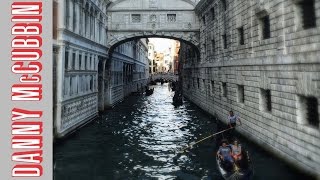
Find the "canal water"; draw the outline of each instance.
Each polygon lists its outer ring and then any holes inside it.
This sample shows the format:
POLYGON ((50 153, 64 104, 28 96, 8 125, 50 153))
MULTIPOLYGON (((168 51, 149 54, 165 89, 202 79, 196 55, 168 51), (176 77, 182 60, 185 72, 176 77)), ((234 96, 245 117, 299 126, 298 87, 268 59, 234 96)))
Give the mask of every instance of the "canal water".
MULTIPOLYGON (((169 91, 168 84, 155 86, 154 94, 150 96, 130 96, 123 102, 119 104, 113 109, 106 112, 90 124, 76 132, 64 140, 54 145, 54 180, 150 180, 154 179, 167 180, 190 180, 211 179, 218 180, 222 179, 216 165, 215 156, 217 148, 215 138, 211 138, 196 146, 188 153, 177 155, 177 151, 185 147, 190 143, 217 132, 217 128, 223 126, 213 117, 204 112, 196 106, 185 100, 183 106, 176 108, 172 105, 173 92, 169 91)), ((249 141, 239 137, 241 144, 247 148, 251 155, 251 158, 254 164, 254 179, 261 180, 293 180, 308 179, 308 178, 289 167, 283 162, 267 153, 249 141)))

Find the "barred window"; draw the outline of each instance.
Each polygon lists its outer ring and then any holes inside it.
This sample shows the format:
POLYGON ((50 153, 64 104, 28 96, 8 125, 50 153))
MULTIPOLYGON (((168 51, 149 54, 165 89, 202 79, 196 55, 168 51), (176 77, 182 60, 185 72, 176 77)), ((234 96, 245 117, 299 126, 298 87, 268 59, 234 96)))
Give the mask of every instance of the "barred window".
POLYGON ((213 7, 210 9, 212 21, 213 20, 215 19, 215 11, 213 7))
POLYGON ((227 86, 226 82, 222 82, 222 87, 221 85, 222 91, 222 95, 223 97, 227 97, 227 86))
POLYGON ((225 49, 229 48, 227 46, 227 38, 226 34, 224 34, 222 35, 223 45, 224 49, 225 49))
POLYGON ((65 51, 65 70, 68 70, 69 68, 69 52, 67 51, 65 51))
POLYGON ((141 15, 139 14, 133 14, 131 15, 132 21, 133 23, 137 23, 141 22, 141 15))
POLYGON ((238 41, 239 45, 244 45, 244 29, 245 28, 241 27, 239 28, 238 29, 238 41))
POLYGON ((167 21, 170 22, 176 22, 176 14, 167 14, 167 21))
POLYGON ((318 109, 319 105, 318 100, 316 97, 312 96, 306 96, 298 95, 298 123, 308 125, 315 128, 319 128, 320 122, 319 115, 319 111, 318 109))
POLYGON ((245 98, 244 93, 244 86, 242 85, 237 85, 238 102, 243 103, 244 103, 245 98))
POLYGON ((270 22, 269 15, 268 15, 266 16, 265 16, 261 18, 260 19, 260 24, 262 39, 269 39, 271 37, 270 28, 270 22))
POLYGON ((316 17, 315 8, 315 4, 314 0, 310 0, 306 1, 306 0, 298 3, 298 4, 300 11, 302 24, 304 29, 312 28, 316 27, 316 17))
POLYGON ((271 93, 272 92, 268 89, 260 89, 260 110, 264 111, 265 112, 271 112, 272 108, 271 93))

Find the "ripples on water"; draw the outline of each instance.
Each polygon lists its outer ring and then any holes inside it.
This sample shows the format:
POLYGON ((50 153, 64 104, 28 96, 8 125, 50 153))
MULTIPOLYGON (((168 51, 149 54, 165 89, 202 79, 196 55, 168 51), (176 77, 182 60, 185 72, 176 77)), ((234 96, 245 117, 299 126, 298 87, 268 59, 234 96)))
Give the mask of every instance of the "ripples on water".
MULTIPOLYGON (((166 84, 162 86, 155 86, 154 94, 148 97, 142 96, 132 96, 113 109, 108 111, 91 124, 73 134, 66 140, 55 145, 54 153, 55 165, 55 180, 102 180, 117 179, 121 180, 138 179, 183 179, 187 180, 200 179, 222 179, 216 167, 214 156, 216 148, 214 139, 209 139, 195 148, 189 153, 177 156, 177 151, 191 143, 216 132, 218 124, 214 118, 204 113, 198 108, 186 101, 183 106, 176 108, 171 104, 172 100, 173 92, 168 91, 168 86, 166 84), (177 157, 177 161, 173 161, 177 157)), ((256 149, 252 154, 254 161, 258 162, 262 160, 265 166, 258 165, 258 170, 256 170, 256 179, 287 179, 295 179, 300 177, 282 163, 260 150, 243 139, 241 144, 246 144, 251 150, 256 149), (275 175, 264 175, 267 170, 271 170, 275 175), (266 164, 272 166, 266 168, 266 164)))

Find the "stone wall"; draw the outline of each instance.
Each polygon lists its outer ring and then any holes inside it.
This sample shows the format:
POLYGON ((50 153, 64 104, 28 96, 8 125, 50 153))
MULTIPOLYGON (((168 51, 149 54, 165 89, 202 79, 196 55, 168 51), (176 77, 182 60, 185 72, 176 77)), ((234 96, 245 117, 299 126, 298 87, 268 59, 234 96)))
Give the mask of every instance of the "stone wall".
POLYGON ((189 46, 181 43, 180 60, 183 64, 183 88, 185 96, 202 108, 227 123, 228 110, 232 110, 241 117, 243 125, 236 130, 287 161, 305 171, 320 177, 320 128, 319 124, 320 100, 320 62, 319 58, 320 52, 320 1, 310 1, 311 5, 305 4, 305 1, 293 0, 259 1, 201 0, 196 8, 197 13, 202 22, 200 31, 201 45, 201 59, 192 53, 189 46))

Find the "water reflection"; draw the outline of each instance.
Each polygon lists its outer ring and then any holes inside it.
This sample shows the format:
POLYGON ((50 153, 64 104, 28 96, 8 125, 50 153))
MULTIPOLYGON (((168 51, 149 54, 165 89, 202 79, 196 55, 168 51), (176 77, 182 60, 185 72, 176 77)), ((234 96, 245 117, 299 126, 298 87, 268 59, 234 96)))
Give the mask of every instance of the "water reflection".
MULTIPOLYGON (((54 172, 56 180, 74 180, 139 179, 215 179, 219 180, 221 177, 216 167, 214 156, 216 149, 214 138, 205 141, 188 153, 183 154, 176 159, 178 150, 187 146, 189 142, 194 142, 200 139, 216 132, 218 123, 215 118, 211 117, 190 103, 185 102, 183 106, 176 108, 172 105, 173 92, 169 92, 167 84, 156 86, 153 95, 147 97, 132 96, 112 110, 108 111, 91 124, 77 132, 66 140, 60 143, 55 145, 54 156, 56 167, 54 172)), ((256 165, 256 170, 255 179, 301 179, 303 176, 290 169, 277 159, 273 158, 249 142, 241 139, 242 143, 247 146, 252 155, 253 161, 263 163, 256 165)))

